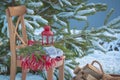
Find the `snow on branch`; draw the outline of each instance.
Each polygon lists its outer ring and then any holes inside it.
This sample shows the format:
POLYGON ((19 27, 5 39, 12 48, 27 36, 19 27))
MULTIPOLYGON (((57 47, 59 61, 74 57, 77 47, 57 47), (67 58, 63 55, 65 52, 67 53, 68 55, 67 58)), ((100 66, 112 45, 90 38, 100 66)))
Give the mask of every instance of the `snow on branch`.
POLYGON ((87 6, 85 7, 90 8, 95 8, 97 12, 98 11, 105 11, 107 9, 107 5, 103 3, 89 3, 85 5, 87 6))
POLYGON ((61 0, 58 0, 61 7, 63 7, 63 4, 61 0))
POLYGON ((7 20, 5 16, 3 17, 5 17, 3 21, 5 21, 3 23, 3 27, 1 32, 4 33, 5 33, 8 25, 6 24, 7 22, 7 20))
POLYGON ((88 17, 84 16, 75 15, 74 18, 78 20, 87 20, 87 18, 88 17))
POLYGON ((117 23, 119 24, 115 24, 114 26, 110 26, 113 28, 120 29, 120 23, 117 23))
POLYGON ((85 6, 95 6, 95 3, 89 3, 85 6))
POLYGON ((32 6, 36 7, 40 7, 44 5, 43 4, 42 2, 31 2, 27 4, 29 5, 28 6, 34 7, 32 6))
POLYGON ((106 25, 109 27, 111 27, 115 25, 120 23, 120 16, 116 18, 111 21, 106 25))
POLYGON ((56 22, 58 19, 56 15, 53 15, 53 18, 56 22))
POLYGON ((83 5, 80 4, 79 6, 76 6, 75 12, 79 11, 82 7, 83 9, 83 5))
POLYGON ((32 25, 30 24, 28 20, 25 20, 26 27, 28 27, 28 29, 33 30, 34 29, 32 25))
POLYGON ((41 26, 35 21, 26 21, 29 22, 31 24, 32 24, 37 27, 41 26))
POLYGON ((48 21, 40 16, 36 16, 38 15, 34 16, 34 18, 33 19, 39 22, 46 24, 48 24, 48 21))
POLYGON ((72 17, 74 14, 74 12, 62 12, 56 15, 59 17, 66 18, 72 17))
POLYGON ((63 26, 67 26, 67 23, 63 21, 58 19, 57 22, 59 24, 63 26))
POLYGON ((62 2, 69 6, 73 6, 72 5, 68 0, 61 0, 62 2))
POLYGON ((53 15, 53 18, 55 22, 63 26, 67 26, 67 23, 59 19, 58 19, 56 15, 53 15))
POLYGON ((79 11, 78 10, 77 15, 85 15, 92 14, 96 13, 96 12, 95 8, 91 8, 93 9, 83 10, 79 11))
POLYGON ((33 15, 35 16, 31 15, 26 15, 26 17, 34 19, 32 20, 35 21, 42 23, 46 25, 48 24, 48 21, 40 16, 38 15, 33 15))
POLYGON ((51 2, 51 6, 55 9, 60 10, 62 10, 61 6, 58 5, 60 4, 52 4, 51 2))
POLYGON ((108 51, 96 41, 92 40, 91 41, 95 49, 100 50, 104 52, 108 51))
POLYGON ((27 8, 27 13, 30 14, 34 14, 34 10, 27 8))

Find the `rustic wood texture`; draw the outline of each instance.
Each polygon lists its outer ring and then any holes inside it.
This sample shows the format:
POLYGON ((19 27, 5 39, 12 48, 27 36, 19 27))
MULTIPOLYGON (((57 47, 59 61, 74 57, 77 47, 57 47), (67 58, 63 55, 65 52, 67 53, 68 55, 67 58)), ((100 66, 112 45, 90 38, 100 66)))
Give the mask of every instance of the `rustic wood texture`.
MULTIPOLYGON (((10 38, 10 44, 11 56, 10 71, 10 80, 15 80, 16 73, 17 63, 18 65, 17 58, 16 49, 19 48, 27 46, 27 39, 26 28, 24 22, 24 15, 26 11, 26 10, 25 6, 18 6, 16 7, 8 7, 10 8, 6 9, 6 13, 8 21, 9 34, 10 38), (18 31, 19 24, 21 24, 22 30, 22 36, 18 34, 20 33, 16 32, 18 31), (18 17, 16 23, 16 25, 14 25, 14 23, 12 19, 12 17, 13 17, 16 16, 18 17), (16 43, 17 40, 21 41, 21 43, 19 45, 17 44, 16 43)), ((25 80, 25 76, 21 79, 24 80, 25 80)), ((27 75, 23 72, 21 72, 25 74, 23 75, 27 75)))
POLYGON ((53 76, 50 75, 53 75, 53 68, 52 68, 48 70, 47 73, 47 80, 53 80, 53 76))
MULTIPOLYGON (((64 59, 63 59, 61 64, 59 68, 59 80, 64 80, 64 59)), ((65 57, 64 56, 64 58, 65 58, 65 57)))
POLYGON ((102 68, 102 66, 99 62, 95 60, 96 61, 94 61, 90 64, 88 64, 84 67, 83 68, 84 72, 87 73, 91 74, 93 76, 98 79, 101 79, 104 73, 104 72, 102 68), (97 65, 101 68, 99 69, 93 65, 96 63, 97 63, 97 65))
MULTIPOLYGON (((24 21, 24 15, 26 12, 26 7, 24 6, 16 6, 14 7, 8 7, 8 9, 6 9, 6 13, 8 22, 9 33, 10 39, 10 44, 11 56, 10 71, 10 80, 15 80, 16 73, 16 69, 17 67, 21 67, 21 60, 17 60, 17 57, 16 50, 27 46, 27 42, 28 42, 27 36, 26 29, 24 21), (21 34, 19 34, 18 29, 19 25, 20 26, 19 24, 21 24, 21 34), (17 20, 16 22, 17 23, 13 22, 12 17, 17 17, 17 20), (21 43, 17 44, 17 42, 18 41, 21 43)), ((63 60, 59 61, 56 66, 57 67, 59 68, 59 80, 64 80, 64 61, 65 57, 63 57, 63 60)), ((53 74, 54 70, 53 72, 54 69, 52 68, 48 70, 47 73, 47 80, 53 80, 53 74)), ((23 70, 22 68, 22 80, 25 80, 26 78, 27 70, 23 70)))
POLYGON ((104 74, 102 80, 120 80, 120 75, 117 75, 116 77, 116 75, 104 74))
POLYGON ((8 14, 11 16, 20 16, 25 14, 26 12, 26 8, 23 4, 23 6, 9 7, 8 8, 10 13, 8 14))

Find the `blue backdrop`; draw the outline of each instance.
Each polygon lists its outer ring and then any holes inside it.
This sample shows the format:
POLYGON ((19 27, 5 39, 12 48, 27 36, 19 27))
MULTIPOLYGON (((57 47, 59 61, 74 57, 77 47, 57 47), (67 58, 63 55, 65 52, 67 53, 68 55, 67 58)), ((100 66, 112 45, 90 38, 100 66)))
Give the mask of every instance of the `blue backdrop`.
MULTIPOLYGON (((95 3, 103 3, 107 4, 108 8, 107 10, 103 12, 99 12, 94 15, 88 17, 89 25, 90 25, 88 29, 91 29, 89 28, 93 27, 97 28, 103 26, 105 18, 107 14, 110 10, 112 8, 114 8, 115 9, 112 15, 109 20, 109 21, 119 16, 120 16, 120 0, 88 0, 89 4, 90 2, 95 3)), ((72 20, 70 20, 70 24, 71 28, 73 28, 77 27, 77 29, 82 29, 85 24, 85 22, 81 21, 83 22, 72 20)))

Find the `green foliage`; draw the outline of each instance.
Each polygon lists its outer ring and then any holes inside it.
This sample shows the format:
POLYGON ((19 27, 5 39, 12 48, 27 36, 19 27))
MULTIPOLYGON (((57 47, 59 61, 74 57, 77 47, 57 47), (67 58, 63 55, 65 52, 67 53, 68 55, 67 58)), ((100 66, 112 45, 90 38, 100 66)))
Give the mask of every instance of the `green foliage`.
POLYGON ((105 26, 108 22, 108 20, 114 11, 113 7, 107 15, 105 19, 104 24, 105 26))
POLYGON ((7 55, 9 51, 9 43, 8 39, 7 39, 3 37, 4 38, 0 38, 0 55, 3 56, 7 55))
POLYGON ((18 54, 19 52, 18 56, 19 55, 25 56, 30 55, 34 53, 38 58, 39 56, 39 55, 43 55, 46 54, 42 46, 43 45, 37 44, 35 44, 31 46, 28 46, 24 48, 19 49, 18 54), (36 54, 40 54, 38 55, 36 54))
MULTIPOLYGON (((100 40, 104 42, 110 42, 117 39, 116 36, 112 36, 116 34, 116 33, 120 33, 119 29, 120 27, 120 19, 119 17, 109 22, 108 18, 109 19, 113 12, 113 9, 108 13, 104 22, 104 26, 100 28, 97 29, 93 28, 91 30, 87 30, 88 26, 89 28, 89 23, 87 20, 87 16, 93 15, 98 12, 100 11, 104 11, 107 9, 107 5, 105 4, 92 3, 88 3, 87 0, 18 0, 14 3, 12 2, 8 2, 4 0, 2 1, 0 1, 1 5, 0 6, 1 13, 0 14, 0 31, 1 29, 0 35, 2 39, 0 42, 0 44, 1 44, 2 41, 2 45, 0 45, 0 46, 1 53, 0 51, 1 56, 6 55, 9 53, 9 41, 5 42, 4 42, 7 38, 7 41, 9 36, 8 32, 7 22, 5 13, 5 9, 9 6, 13 5, 26 5, 27 9, 27 13, 25 16, 25 23, 27 28, 27 32, 29 39, 36 39, 33 37, 35 37, 33 33, 36 28, 39 28, 44 26, 45 25, 49 25, 51 26, 55 36, 55 44, 54 44, 56 48, 59 48, 63 50, 65 54, 66 58, 65 65, 67 68, 65 68, 65 78, 66 80, 70 80, 70 79, 72 76, 69 71, 69 69, 74 69, 75 66, 79 64, 75 62, 75 58, 77 57, 80 58, 85 56, 89 54, 94 52, 96 49, 105 53, 106 51, 102 45, 97 42, 100 40), (74 33, 71 31, 70 26, 69 19, 72 19, 80 21, 85 21, 87 25, 83 26, 83 30, 79 30, 79 32, 75 30, 74 29, 74 33), (67 62, 68 59, 71 62, 67 62), (109 35, 105 34, 108 33, 109 35)), ((25 53, 22 55, 27 55, 27 53, 36 51, 37 50, 42 50, 42 47, 38 46, 37 49, 34 45, 33 47, 27 47, 23 49, 21 49, 20 53, 25 53)), ((46 79, 46 76, 44 72, 40 72, 44 79, 46 79)), ((57 74, 58 72, 56 69, 55 71, 55 75, 57 78, 57 74)))

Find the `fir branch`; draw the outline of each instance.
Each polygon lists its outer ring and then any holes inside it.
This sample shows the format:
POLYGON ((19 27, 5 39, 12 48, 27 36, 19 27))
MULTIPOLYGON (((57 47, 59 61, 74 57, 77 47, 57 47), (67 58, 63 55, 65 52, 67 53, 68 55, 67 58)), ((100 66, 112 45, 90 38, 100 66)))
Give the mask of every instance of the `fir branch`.
POLYGON ((106 25, 108 22, 108 20, 113 13, 114 11, 114 9, 112 8, 107 15, 104 21, 104 25, 106 25))
POLYGON ((42 46, 43 45, 37 44, 33 44, 35 45, 24 47, 26 48, 22 48, 19 50, 19 54, 17 55, 21 55, 25 56, 33 54, 33 53, 41 55, 45 54, 45 52, 42 46))
POLYGON ((37 14, 38 14, 38 15, 45 12, 46 11, 50 8, 50 6, 46 6, 48 7, 42 8, 42 10, 37 10, 39 11, 35 13, 37 14))

